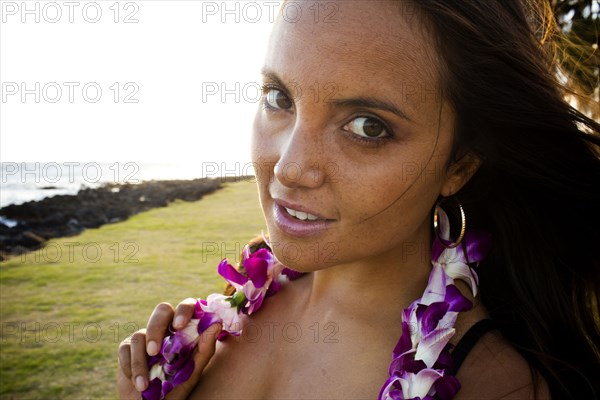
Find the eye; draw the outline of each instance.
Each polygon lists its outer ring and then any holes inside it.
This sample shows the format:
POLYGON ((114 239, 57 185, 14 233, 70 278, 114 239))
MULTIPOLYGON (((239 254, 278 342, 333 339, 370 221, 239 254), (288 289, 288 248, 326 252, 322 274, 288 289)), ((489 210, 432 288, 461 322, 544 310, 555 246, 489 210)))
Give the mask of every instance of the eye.
POLYGON ((273 109, 280 109, 287 110, 292 108, 292 102, 290 98, 286 94, 280 90, 275 88, 266 86, 267 87, 263 87, 264 101, 267 106, 273 109))
POLYGON ((387 129, 384 123, 379 120, 375 118, 369 117, 358 117, 353 120, 349 123, 344 126, 344 129, 348 130, 357 135, 362 137, 369 138, 382 138, 390 136, 390 134, 387 129))

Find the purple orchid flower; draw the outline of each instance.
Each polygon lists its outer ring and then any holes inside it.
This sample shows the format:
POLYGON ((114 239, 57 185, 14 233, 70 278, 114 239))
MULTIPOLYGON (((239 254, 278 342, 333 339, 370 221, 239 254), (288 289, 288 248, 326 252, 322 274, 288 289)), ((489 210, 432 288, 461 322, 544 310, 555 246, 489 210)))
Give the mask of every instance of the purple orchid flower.
POLYGON ((227 296, 220 294, 214 293, 209 295, 205 301, 206 305, 201 302, 201 307, 205 313, 214 315, 217 320, 222 323, 223 330, 233 335, 238 336, 241 334, 241 322, 238 310, 231 300, 233 296, 227 296))
POLYGON ((396 373, 387 380, 378 397, 383 400, 434 400, 432 387, 437 380, 444 377, 443 372, 432 369, 423 369, 417 373, 403 371, 396 373))
POLYGON ((248 276, 243 275, 224 259, 218 266, 218 273, 234 287, 238 293, 243 293, 245 302, 239 305, 241 311, 249 315, 258 310, 262 305, 264 299, 271 288, 271 295, 274 289, 271 284, 274 280, 275 275, 279 274, 281 267, 277 272, 275 269, 276 264, 276 259, 268 249, 260 249, 251 254, 247 245, 243 252, 243 259, 242 264, 248 276))

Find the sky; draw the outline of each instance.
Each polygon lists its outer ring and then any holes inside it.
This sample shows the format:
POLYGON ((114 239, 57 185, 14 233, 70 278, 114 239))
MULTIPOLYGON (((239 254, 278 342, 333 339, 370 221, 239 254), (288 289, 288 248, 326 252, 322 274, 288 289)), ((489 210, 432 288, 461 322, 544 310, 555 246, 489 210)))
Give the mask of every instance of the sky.
POLYGON ((0 162, 141 162, 185 164, 210 163, 227 163, 228 167, 250 163, 249 148, 252 122, 259 100, 260 72, 270 30, 279 1, 160 1, 148 0, 126 1, 16 1, 0 1, 1 20, 0 31, 0 162))

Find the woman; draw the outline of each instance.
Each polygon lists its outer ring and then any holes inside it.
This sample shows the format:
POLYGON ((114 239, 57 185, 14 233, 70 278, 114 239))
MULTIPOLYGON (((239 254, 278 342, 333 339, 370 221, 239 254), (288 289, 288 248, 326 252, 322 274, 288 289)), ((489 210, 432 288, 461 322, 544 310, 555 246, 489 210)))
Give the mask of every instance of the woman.
MULTIPOLYGON (((457 250, 458 256, 474 260, 460 243, 464 224, 492 234, 490 253, 478 263, 479 294, 474 295, 474 282, 455 280, 458 290, 474 305, 469 311, 459 312, 449 344, 456 369, 447 368, 454 399, 600 398, 599 259, 593 246, 598 244, 600 163, 598 153, 600 126, 566 104, 551 49, 554 22, 541 2, 512 0, 422 1, 345 1, 336 3, 336 22, 327 24, 309 17, 292 22, 280 17, 275 24, 263 70, 265 94, 255 120, 252 154, 256 166, 259 194, 274 255, 287 268, 308 274, 287 284, 255 314, 242 316, 242 326, 260 327, 262 335, 231 337, 214 346, 222 325, 214 325, 201 335, 192 376, 169 394, 169 398, 376 398, 415 398, 389 365, 393 349, 395 358, 407 326, 399 318, 414 300, 426 297, 432 281, 432 237, 457 250), (283 250, 291 245, 298 249, 292 256, 283 250), (434 212, 437 218, 439 232, 431 225, 434 212)), ((194 313, 195 301, 187 300, 176 308, 163 303, 156 308, 145 331, 140 331, 120 347, 119 392, 122 398, 136 398, 149 385, 146 353, 155 356, 172 320, 176 330, 185 327, 194 313)), ((315 2, 295 2, 308 17, 315 2)), ((429 391, 443 398, 442 389, 429 391)))

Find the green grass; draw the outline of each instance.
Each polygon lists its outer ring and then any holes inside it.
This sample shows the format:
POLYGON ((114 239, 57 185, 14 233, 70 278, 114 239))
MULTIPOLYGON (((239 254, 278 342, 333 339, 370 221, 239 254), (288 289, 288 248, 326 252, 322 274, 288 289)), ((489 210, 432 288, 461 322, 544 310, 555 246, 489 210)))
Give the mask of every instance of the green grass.
POLYGON ((11 259, 0 265, 0 399, 64 399, 115 398, 116 353, 119 342, 135 330, 144 326, 155 305, 163 300, 176 304, 185 297, 198 297, 223 290, 224 282, 216 273, 216 266, 223 257, 236 258, 244 243, 265 228, 254 182, 232 183, 196 202, 175 202, 168 206, 139 214, 124 222, 88 230, 77 236, 50 241, 44 249, 11 259))

